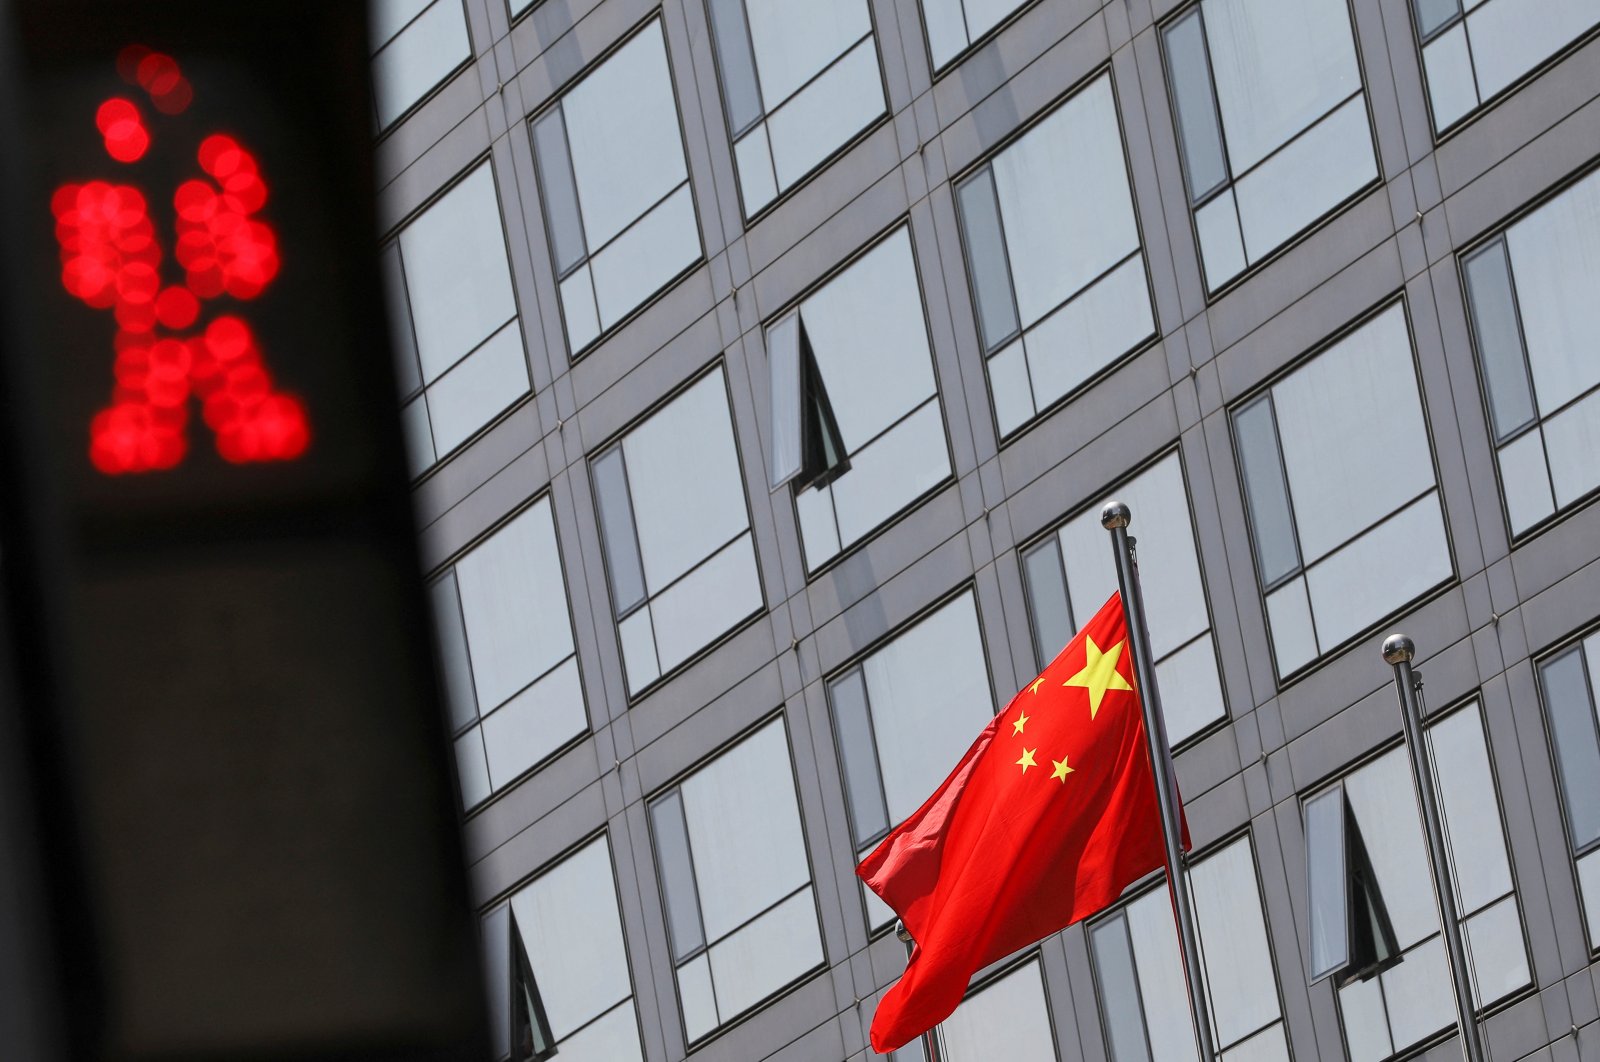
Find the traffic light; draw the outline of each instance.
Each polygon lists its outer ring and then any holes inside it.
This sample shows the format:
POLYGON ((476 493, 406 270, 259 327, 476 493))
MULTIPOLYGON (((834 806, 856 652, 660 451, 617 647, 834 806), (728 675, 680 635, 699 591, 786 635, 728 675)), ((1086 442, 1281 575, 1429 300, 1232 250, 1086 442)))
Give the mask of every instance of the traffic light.
POLYGON ((167 0, 0 2, 0 136, 0 478, 0 630, 12 639, 0 713, 19 736, 32 820, 17 851, 43 886, 30 908, 0 888, 0 916, 35 913, 57 1047, 68 1057, 471 1057, 484 1052, 482 995, 419 572, 375 249, 364 3, 306 0, 230 5, 167 0))

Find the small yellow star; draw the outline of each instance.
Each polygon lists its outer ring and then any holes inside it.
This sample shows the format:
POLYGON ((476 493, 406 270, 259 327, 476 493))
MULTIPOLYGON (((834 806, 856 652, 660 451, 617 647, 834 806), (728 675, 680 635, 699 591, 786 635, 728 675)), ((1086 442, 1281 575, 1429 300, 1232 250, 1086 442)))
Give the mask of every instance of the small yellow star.
POLYGON ((1064 682, 1062 686, 1074 686, 1088 689, 1092 720, 1095 716, 1106 692, 1110 690, 1132 691, 1132 687, 1116 668, 1126 640, 1119 642, 1104 654, 1090 637, 1085 637, 1086 661, 1082 670, 1064 682))
POLYGON ((1045 680, 1043 675, 1040 675, 1030 687, 1031 692, 1036 695, 1039 687, 1043 682, 1045 680))
POLYGON ((1019 716, 1014 722, 1014 735, 1022 734, 1024 730, 1025 725, 1031 718, 1026 715, 1019 712, 1019 716))
POLYGON ((1034 758, 1034 754, 1036 750, 1025 749, 1021 758, 1016 763, 1021 766, 1024 776, 1028 767, 1037 765, 1034 758))
POLYGON ((1055 769, 1051 778, 1059 780, 1064 784, 1066 780, 1066 775, 1072 773, 1076 770, 1067 765, 1069 756, 1060 761, 1051 761, 1054 765, 1055 769))

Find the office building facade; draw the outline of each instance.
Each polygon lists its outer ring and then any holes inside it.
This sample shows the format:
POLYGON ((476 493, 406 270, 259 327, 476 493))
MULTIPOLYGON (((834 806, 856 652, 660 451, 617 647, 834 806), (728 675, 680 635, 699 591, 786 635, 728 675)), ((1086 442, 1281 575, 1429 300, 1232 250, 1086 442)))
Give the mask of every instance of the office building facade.
MULTIPOLYGON (((374 5, 372 52, 382 241, 422 550, 434 604, 465 838, 502 1055, 645 1061, 864 1060, 872 1008, 906 963, 890 912, 854 878, 854 864, 932 791, 978 731, 1116 589, 1101 503, 1129 502, 1179 781, 1194 842, 1191 876, 1215 1040, 1223 1062, 1456 1056, 1452 995, 1383 635, 1400 628, 1415 639, 1475 998, 1494 1059, 1600 1057, 1600 167, 1600 5, 1580 0, 389 0, 374 5)), ((1111 909, 983 972, 940 1034, 943 1060, 1174 1062, 1195 1057, 1168 901, 1155 874, 1111 909)))

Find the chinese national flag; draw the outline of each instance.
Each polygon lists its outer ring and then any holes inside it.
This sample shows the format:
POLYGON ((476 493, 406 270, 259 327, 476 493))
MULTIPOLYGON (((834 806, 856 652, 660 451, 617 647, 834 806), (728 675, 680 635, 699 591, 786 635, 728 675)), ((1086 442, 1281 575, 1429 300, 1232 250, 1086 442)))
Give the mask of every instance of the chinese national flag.
POLYGON ((861 863, 856 873, 899 914, 916 943, 902 979, 882 999, 871 1026, 871 1046, 882 1054, 896 1049, 951 1015, 973 974, 985 966, 1105 908, 1132 882, 1165 863, 1164 843, 1120 595, 1113 595, 1054 661, 987 726, 937 791, 861 863))

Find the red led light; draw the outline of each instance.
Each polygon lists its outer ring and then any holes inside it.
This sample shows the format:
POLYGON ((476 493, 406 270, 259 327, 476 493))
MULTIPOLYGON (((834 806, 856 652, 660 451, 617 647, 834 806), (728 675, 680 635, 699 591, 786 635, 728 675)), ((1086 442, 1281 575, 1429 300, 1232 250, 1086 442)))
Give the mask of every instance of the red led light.
MULTIPOLYGON (((176 221, 172 257, 184 275, 180 284, 162 278, 163 251, 143 194, 136 186, 99 181, 63 184, 50 197, 66 292, 92 308, 112 311, 115 321, 112 403, 91 421, 89 457, 98 470, 112 475, 174 468, 186 457, 189 399, 197 399, 219 456, 232 463, 291 460, 303 454, 310 443, 310 423, 300 399, 276 390, 250 323, 238 314, 217 315, 196 334, 204 301, 226 296, 244 303, 256 298, 275 280, 281 264, 274 228, 254 217, 268 202, 268 189, 255 156, 229 135, 212 135, 201 140, 195 158, 205 176, 182 181, 173 194, 176 221)), ((158 113, 181 113, 193 99, 191 86, 172 57, 135 44, 118 54, 120 76, 146 91, 158 113)), ((152 141, 137 107, 131 100, 113 96, 98 107, 95 120, 110 158, 127 164, 142 160, 152 141)))

